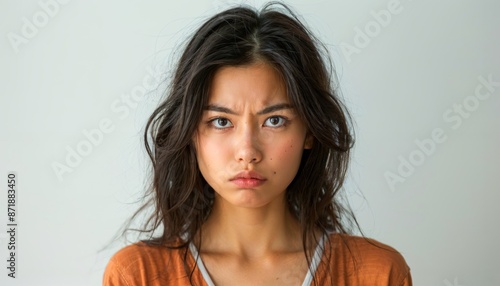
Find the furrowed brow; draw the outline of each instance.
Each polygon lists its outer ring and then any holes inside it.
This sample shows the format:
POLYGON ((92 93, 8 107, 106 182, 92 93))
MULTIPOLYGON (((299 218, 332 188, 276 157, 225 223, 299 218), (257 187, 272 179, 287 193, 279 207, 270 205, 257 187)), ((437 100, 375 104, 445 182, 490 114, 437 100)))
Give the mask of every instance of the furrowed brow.
POLYGON ((206 110, 219 112, 226 113, 235 115, 238 114, 234 111, 228 108, 221 106, 211 104, 207 106, 203 109, 206 110))
POLYGON ((261 115, 285 109, 290 109, 294 108, 289 104, 283 103, 282 104, 278 104, 270 106, 269 106, 258 112, 256 113, 259 115, 261 115))
MULTIPOLYGON (((285 109, 293 109, 292 105, 285 103, 281 103, 283 104, 278 104, 266 107, 260 111, 257 112, 257 115, 261 115, 266 114, 285 109)), ((235 115, 239 115, 234 111, 226 107, 221 106, 212 104, 208 104, 204 109, 205 110, 219 112, 235 115)))

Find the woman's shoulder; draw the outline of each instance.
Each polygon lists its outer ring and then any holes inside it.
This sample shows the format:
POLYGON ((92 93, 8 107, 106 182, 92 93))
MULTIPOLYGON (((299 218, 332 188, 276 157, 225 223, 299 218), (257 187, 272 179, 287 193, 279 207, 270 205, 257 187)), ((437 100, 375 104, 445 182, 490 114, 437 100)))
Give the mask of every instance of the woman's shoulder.
POLYGON ((184 264, 184 261, 190 263, 189 254, 185 248, 176 248, 150 244, 143 242, 138 242, 124 247, 115 253, 110 259, 104 273, 103 281, 103 285, 113 286, 118 285, 169 285, 170 282, 183 280, 187 277, 184 264))
POLYGON ((156 245, 140 241, 124 247, 119 250, 112 256, 110 260, 124 267, 129 267, 135 264, 148 264, 160 260, 165 260, 165 258, 175 258, 180 250, 164 246, 156 245))
POLYGON ((401 253, 394 248, 388 245, 371 238, 337 233, 329 235, 329 247, 326 247, 327 256, 329 259, 329 265, 336 268, 334 272, 341 273, 345 273, 344 278, 359 281, 360 285, 364 284, 360 282, 371 282, 365 285, 411 285, 411 278, 410 269, 401 253))
POLYGON ((343 234, 330 234, 329 238, 330 238, 332 249, 342 253, 347 254, 360 261, 377 263, 383 265, 396 265, 405 268, 407 267, 406 262, 401 253, 394 248, 375 239, 366 237, 343 234))

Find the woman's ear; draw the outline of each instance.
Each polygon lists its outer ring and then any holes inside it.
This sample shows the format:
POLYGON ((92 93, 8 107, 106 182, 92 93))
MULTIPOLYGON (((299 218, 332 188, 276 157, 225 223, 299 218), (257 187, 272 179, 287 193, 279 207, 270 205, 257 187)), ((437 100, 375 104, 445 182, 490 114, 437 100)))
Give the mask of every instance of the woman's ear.
POLYGON ((314 140, 314 138, 312 134, 308 132, 306 135, 306 138, 304 144, 304 149, 312 149, 314 140))

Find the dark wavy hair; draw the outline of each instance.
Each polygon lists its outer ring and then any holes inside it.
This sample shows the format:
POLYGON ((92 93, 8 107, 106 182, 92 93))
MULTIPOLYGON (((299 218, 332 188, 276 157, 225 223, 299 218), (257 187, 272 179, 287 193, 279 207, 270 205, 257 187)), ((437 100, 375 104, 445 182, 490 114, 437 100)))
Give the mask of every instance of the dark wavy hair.
POLYGON ((198 168, 196 155, 192 139, 208 101, 211 83, 216 71, 225 66, 241 66, 262 62, 272 66, 281 74, 290 101, 314 138, 312 149, 304 151, 298 172, 286 191, 288 207, 301 225, 304 251, 309 262, 310 257, 306 246, 320 238, 315 235, 318 229, 325 234, 333 232, 350 234, 353 226, 359 227, 354 215, 341 196, 341 192, 353 144, 351 121, 347 111, 340 99, 332 79, 335 75, 327 50, 302 23, 292 10, 282 3, 272 2, 267 4, 260 10, 245 6, 234 7, 219 13, 204 22, 187 43, 176 67, 164 101, 154 111, 148 120, 144 135, 145 146, 152 163, 152 180, 146 195, 146 203, 133 215, 131 220, 150 207, 154 210, 145 222, 143 229, 134 229, 151 235, 143 242, 152 245, 170 245, 181 238, 181 244, 175 247, 186 247, 192 241, 211 212, 215 192, 205 181, 198 168))

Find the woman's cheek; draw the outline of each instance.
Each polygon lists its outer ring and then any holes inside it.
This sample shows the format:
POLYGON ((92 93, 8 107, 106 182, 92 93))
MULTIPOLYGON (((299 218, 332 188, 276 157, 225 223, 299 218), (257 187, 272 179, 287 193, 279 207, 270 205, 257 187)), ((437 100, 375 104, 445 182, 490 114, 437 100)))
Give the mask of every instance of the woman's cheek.
POLYGON ((273 150, 270 155, 273 161, 278 159, 277 163, 282 162, 292 163, 298 159, 296 158, 301 158, 301 154, 300 150, 297 150, 298 146, 296 146, 297 143, 292 140, 288 141, 288 140, 281 144, 277 144, 273 149, 273 150))

